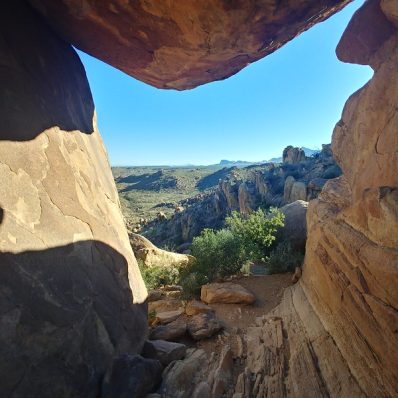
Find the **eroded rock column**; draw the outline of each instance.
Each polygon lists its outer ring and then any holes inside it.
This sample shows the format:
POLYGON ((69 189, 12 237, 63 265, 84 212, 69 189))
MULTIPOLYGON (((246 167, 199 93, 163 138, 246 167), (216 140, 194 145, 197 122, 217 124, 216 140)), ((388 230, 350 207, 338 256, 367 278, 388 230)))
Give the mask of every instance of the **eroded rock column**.
POLYGON ((0 234, 0 395, 12 397, 89 397, 98 395, 101 378, 113 355, 122 352, 136 352, 140 350, 146 335, 146 291, 132 252, 120 210, 118 197, 104 147, 96 125, 94 106, 83 66, 72 47, 56 37, 34 12, 22 2, 9 0, 3 4, 0 16, 0 57, 1 61, 0 92, 0 203, 1 210, 0 234))

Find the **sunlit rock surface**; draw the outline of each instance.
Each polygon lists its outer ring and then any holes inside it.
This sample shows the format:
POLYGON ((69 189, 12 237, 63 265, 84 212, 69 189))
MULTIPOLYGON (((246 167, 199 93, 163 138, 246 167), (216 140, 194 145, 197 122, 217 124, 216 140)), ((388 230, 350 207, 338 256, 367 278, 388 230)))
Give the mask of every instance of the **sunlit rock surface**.
POLYGON ((0 56, 2 67, 0 82, 0 206, 2 213, 0 224, 0 397, 98 397, 100 381, 113 355, 124 352, 138 352, 146 337, 146 306, 142 304, 146 297, 146 292, 132 252, 120 210, 118 197, 103 144, 97 129, 93 103, 83 67, 73 48, 59 39, 22 2, 6 1, 0 14, 0 56))
POLYGON ((184 0, 162 1, 151 0, 121 1, 67 0, 63 1, 45 0, 29 0, 32 5, 43 15, 59 35, 74 46, 104 61, 145 82, 160 88, 188 89, 211 81, 224 79, 234 74, 247 65, 271 53, 306 29, 323 20, 342 8, 350 0, 288 0, 284 1, 264 0, 184 0))

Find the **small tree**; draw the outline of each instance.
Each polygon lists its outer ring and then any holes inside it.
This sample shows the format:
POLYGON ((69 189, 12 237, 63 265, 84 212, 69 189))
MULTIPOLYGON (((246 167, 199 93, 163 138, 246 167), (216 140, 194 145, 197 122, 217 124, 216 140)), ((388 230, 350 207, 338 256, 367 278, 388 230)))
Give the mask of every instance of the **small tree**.
POLYGON ((254 260, 260 260, 264 261, 270 250, 270 248, 275 239, 275 234, 278 229, 284 225, 284 214, 275 208, 271 208, 268 214, 261 209, 254 211, 247 216, 245 216, 237 212, 233 212, 231 216, 226 218, 226 225, 232 233, 238 240, 240 248, 241 254, 245 259, 254 260))

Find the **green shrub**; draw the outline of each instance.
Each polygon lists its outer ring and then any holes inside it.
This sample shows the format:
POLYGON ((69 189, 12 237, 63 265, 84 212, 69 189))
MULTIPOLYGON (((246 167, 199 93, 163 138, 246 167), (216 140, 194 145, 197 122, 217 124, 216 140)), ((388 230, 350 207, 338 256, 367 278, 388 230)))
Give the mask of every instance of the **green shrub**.
POLYGON ((226 218, 226 224, 233 236, 237 239, 240 249, 240 258, 247 260, 264 260, 269 253, 270 248, 275 239, 275 235, 277 230, 284 225, 284 214, 275 208, 271 208, 267 214, 261 208, 251 213, 247 217, 237 212, 233 212, 231 216, 226 218))
POLYGON ((216 231, 209 229, 204 229, 200 236, 194 238, 192 243, 191 252, 196 259, 194 266, 194 272, 205 275, 209 281, 219 277, 233 274, 239 271, 241 264, 241 254, 238 240, 230 230, 224 229, 216 231))
POLYGON ((282 273, 294 271, 296 266, 301 266, 303 261, 304 255, 300 252, 294 250, 289 242, 283 241, 276 246, 271 252, 266 262, 266 267, 269 273, 269 274, 282 273))
POLYGON ((161 286, 168 285, 178 284, 180 279, 180 272, 179 268, 170 266, 165 267, 161 266, 148 267, 140 260, 138 260, 138 263, 141 274, 145 284, 148 289, 153 289, 157 288, 161 286))

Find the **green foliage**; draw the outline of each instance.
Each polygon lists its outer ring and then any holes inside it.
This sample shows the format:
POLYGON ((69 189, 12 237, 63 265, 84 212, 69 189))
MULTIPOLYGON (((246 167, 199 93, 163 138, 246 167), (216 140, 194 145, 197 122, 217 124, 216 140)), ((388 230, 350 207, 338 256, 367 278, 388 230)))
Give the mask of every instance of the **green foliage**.
POLYGON ((196 258, 196 262, 186 269, 181 276, 180 283, 183 287, 185 297, 191 297, 198 294, 202 285, 219 278, 238 273, 245 262, 266 257, 274 240, 277 229, 282 226, 284 217, 282 213, 276 209, 272 209, 267 213, 260 209, 246 217, 236 212, 226 219, 227 228, 216 231, 209 229, 202 231, 201 235, 194 238, 191 249, 192 255, 196 258))
POLYGON ((196 258, 195 271, 200 274, 205 275, 209 281, 219 277, 233 274, 239 271, 241 264, 241 253, 237 237, 229 229, 223 229, 216 231, 209 229, 204 229, 200 236, 194 238, 191 249, 192 255, 196 258))
POLYGON ((180 277, 180 269, 177 267, 169 266, 165 267, 161 266, 148 267, 140 260, 138 260, 138 263, 141 274, 145 284, 148 289, 154 289, 163 285, 169 285, 178 284, 180 277))
POLYGON ((262 260, 268 255, 270 247, 275 239, 275 235, 277 230, 284 225, 284 214, 275 208, 271 208, 268 214, 261 209, 259 209, 251 213, 246 217, 238 212, 233 212, 231 216, 226 218, 226 224, 233 236, 237 239, 240 250, 241 258, 249 260, 262 260))
POLYGON ((272 250, 266 262, 266 267, 269 273, 271 274, 289 272, 294 270, 296 266, 301 266, 303 261, 304 255, 300 252, 294 250, 289 242, 283 241, 278 244, 275 249, 272 250))

